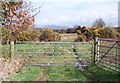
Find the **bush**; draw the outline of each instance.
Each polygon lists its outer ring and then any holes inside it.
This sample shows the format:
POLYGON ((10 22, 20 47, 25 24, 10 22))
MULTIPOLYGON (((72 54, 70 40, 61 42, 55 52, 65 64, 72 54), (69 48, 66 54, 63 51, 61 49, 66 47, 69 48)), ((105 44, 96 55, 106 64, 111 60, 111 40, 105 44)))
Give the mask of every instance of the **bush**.
POLYGON ((19 41, 39 41, 39 34, 40 34, 39 30, 35 29, 27 30, 23 31, 19 31, 17 30, 13 32, 10 33, 9 29, 6 27, 4 28, 2 28, 2 37, 1 42, 2 40, 2 45, 4 45, 10 43, 10 40, 12 40, 16 42, 16 40, 19 41))
POLYGON ((29 30, 20 32, 18 36, 17 37, 17 41, 37 41, 38 37, 39 39, 39 34, 35 31, 37 30, 27 31, 29 30))
POLYGON ((46 28, 48 29, 45 29, 42 33, 39 38, 40 41, 60 41, 61 35, 60 37, 59 33, 55 32, 50 28, 46 28))
POLYGON ((74 41, 80 41, 80 42, 93 40, 95 37, 106 38, 120 38, 119 30, 118 29, 106 27, 107 28, 100 27, 96 27, 88 28, 84 26, 80 29, 82 30, 77 30, 78 38, 78 39, 74 41))
POLYGON ((28 31, 24 31, 20 32, 17 38, 18 41, 29 41, 30 39, 30 32, 28 31))
POLYGON ((118 29, 111 28, 107 28, 109 27, 105 28, 101 31, 99 31, 100 36, 98 37, 105 38, 117 38, 118 37, 119 39, 120 36, 117 30, 118 29))
POLYGON ((79 30, 77 30, 78 38, 77 40, 74 40, 78 42, 79 40, 79 42, 88 41, 92 40, 93 36, 93 32, 92 34, 91 29, 87 28, 89 27, 84 26, 79 30))

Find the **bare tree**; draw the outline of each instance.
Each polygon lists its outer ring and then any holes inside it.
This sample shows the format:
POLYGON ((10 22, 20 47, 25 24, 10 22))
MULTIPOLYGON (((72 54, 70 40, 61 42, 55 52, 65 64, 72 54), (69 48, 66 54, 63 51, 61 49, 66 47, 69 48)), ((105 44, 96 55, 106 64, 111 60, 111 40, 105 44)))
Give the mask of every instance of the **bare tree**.
POLYGON ((97 19, 93 22, 93 26, 100 27, 104 27, 106 25, 103 19, 99 18, 97 19))

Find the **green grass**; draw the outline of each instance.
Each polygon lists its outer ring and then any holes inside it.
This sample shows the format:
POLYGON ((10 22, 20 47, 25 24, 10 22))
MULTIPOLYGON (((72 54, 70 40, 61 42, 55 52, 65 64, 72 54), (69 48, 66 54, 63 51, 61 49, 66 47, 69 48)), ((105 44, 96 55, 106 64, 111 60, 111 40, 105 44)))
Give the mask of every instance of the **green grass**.
POLYGON ((55 67, 51 67, 47 68, 46 73, 47 81, 79 81, 80 83, 84 83, 82 82, 87 83, 89 82, 94 83, 108 83, 110 81, 116 83, 120 81, 120 74, 116 73, 117 72, 112 72, 103 68, 99 67, 96 65, 94 66, 89 66, 85 71, 81 71, 77 68, 73 66, 69 67, 71 66, 67 67, 63 66, 64 67, 57 67, 59 66, 55 67))
POLYGON ((20 72, 16 74, 9 76, 10 77, 6 80, 13 81, 37 81, 38 78, 37 78, 39 74, 40 70, 40 67, 32 66, 28 66, 20 72))
MULTIPOLYGON (((92 83, 99 83, 97 82, 101 83, 100 81, 102 81, 102 83, 105 83, 108 81, 116 82, 120 81, 120 74, 113 72, 107 70, 97 66, 97 65, 93 66, 90 66, 84 71, 79 70, 77 67, 73 66, 53 66, 47 67, 45 73, 45 77, 47 82, 65 81, 79 81, 81 83, 87 83, 87 81, 92 81, 92 83)), ((12 81, 37 81, 38 79, 39 73, 40 75, 39 71, 40 73, 40 68, 35 66, 29 66, 27 67, 20 72, 16 74, 10 76, 7 80, 12 81)))
POLYGON ((82 73, 79 69, 74 66, 67 66, 69 67, 65 66, 62 66, 58 67, 60 66, 54 67, 55 66, 47 68, 46 73, 47 82, 48 81, 81 81, 85 82, 87 79, 84 75, 83 73, 82 75, 82 73))
POLYGON ((114 81, 112 82, 117 81, 117 82, 120 81, 120 74, 119 73, 110 71, 104 68, 98 67, 100 66, 94 65, 96 66, 89 66, 88 69, 87 68, 84 72, 84 76, 85 74, 88 79, 89 80, 96 81, 94 82, 99 83, 97 82, 102 83, 100 82, 98 81, 103 81, 105 83, 108 81, 114 81))

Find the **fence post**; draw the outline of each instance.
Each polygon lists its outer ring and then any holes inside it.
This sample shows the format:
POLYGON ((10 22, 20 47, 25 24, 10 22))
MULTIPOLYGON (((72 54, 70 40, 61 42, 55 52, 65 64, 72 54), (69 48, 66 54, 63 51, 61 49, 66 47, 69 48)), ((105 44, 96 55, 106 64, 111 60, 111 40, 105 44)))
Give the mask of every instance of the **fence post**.
POLYGON ((11 41, 10 44, 10 57, 15 57, 14 54, 14 41, 11 41))
POLYGON ((55 43, 53 43, 52 50, 52 64, 54 64, 54 59, 55 49, 55 45, 54 47, 55 43))
MULTIPOLYGON (((116 41, 116 51, 117 63, 119 63, 120 62, 119 59, 120 51, 119 47, 119 43, 120 42, 116 41)), ((118 64, 115 65, 118 67, 118 64)), ((116 67, 116 69, 117 69, 117 68, 116 67)))
POLYGON ((97 41, 98 39, 97 48, 97 59, 99 62, 100 58, 100 39, 98 37, 97 41))
POLYGON ((96 60, 96 56, 97 52, 96 53, 97 49, 98 37, 94 38, 94 45, 93 54, 94 52, 93 57, 92 64, 94 65, 96 60))

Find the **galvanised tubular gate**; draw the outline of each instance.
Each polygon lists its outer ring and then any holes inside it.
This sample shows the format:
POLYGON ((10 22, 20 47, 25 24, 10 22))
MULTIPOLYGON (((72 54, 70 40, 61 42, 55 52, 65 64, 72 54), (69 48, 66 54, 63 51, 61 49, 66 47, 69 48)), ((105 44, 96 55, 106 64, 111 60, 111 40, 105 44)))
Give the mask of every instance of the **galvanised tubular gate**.
POLYGON ((112 39, 102 38, 98 38, 98 44, 97 49, 98 49, 97 53, 98 57, 97 63, 98 65, 103 67, 107 69, 109 69, 113 71, 120 72, 120 40, 116 39, 112 39))
POLYGON ((15 48, 16 46, 16 55, 19 56, 30 57, 31 59, 31 65, 46 66, 54 66, 71 65, 75 65, 77 61, 78 62, 83 65, 80 66, 85 66, 91 63, 91 59, 93 44, 92 42, 17 42, 15 48))
POLYGON ((31 59, 31 65, 44 66, 57 66, 72 65, 76 65, 76 62, 80 64, 82 66, 84 66, 96 63, 97 65, 102 67, 113 71, 120 72, 120 40, 118 39, 99 38, 98 38, 93 42, 26 42, 20 41, 22 42, 17 42, 15 48, 16 46, 16 55, 18 56, 22 56, 31 59))

